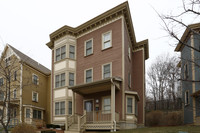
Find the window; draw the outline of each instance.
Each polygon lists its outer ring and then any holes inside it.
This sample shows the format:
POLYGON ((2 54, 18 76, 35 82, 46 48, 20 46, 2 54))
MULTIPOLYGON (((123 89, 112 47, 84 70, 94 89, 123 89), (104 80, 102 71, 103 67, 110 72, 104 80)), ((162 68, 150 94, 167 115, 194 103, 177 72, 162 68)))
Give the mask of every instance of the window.
POLYGON ((36 92, 32 92, 32 101, 37 102, 38 102, 38 93, 36 92))
POLYGON ((103 112, 106 113, 110 113, 111 109, 111 101, 110 97, 105 97, 107 98, 103 98, 103 112))
POLYGON ((128 86, 131 87, 131 75, 132 74, 128 73, 128 86))
POLYGON ((61 73, 63 74, 56 75, 55 78, 55 86, 56 88, 65 86, 65 73, 61 73))
POLYGON ((0 100, 3 101, 4 99, 4 92, 2 91, 0 91, 0 100))
POLYGON ((103 34, 102 37, 102 49, 106 49, 112 46, 112 41, 111 40, 112 36, 111 31, 108 32, 103 34))
POLYGON ((56 60, 57 61, 58 61, 65 58, 66 56, 66 46, 65 45, 60 48, 56 49, 56 58, 55 56, 56 60))
POLYGON ((14 71, 14 73, 13 78, 15 82, 17 79, 17 71, 14 71))
POLYGON ((137 117, 138 113, 138 103, 136 99, 135 100, 135 114, 137 117))
POLYGON ((92 69, 89 69, 85 71, 85 82, 87 83, 92 82, 92 69))
POLYGON ((128 56, 130 60, 131 58, 131 49, 129 45, 128 47, 128 56))
POLYGON ((17 95, 17 90, 15 88, 13 91, 13 98, 16 99, 17 95))
POLYGON ((69 73, 69 86, 74 86, 74 73, 69 73))
POLYGON ((17 114, 17 109, 15 107, 13 110, 13 117, 16 118, 17 114))
POLYGON ((187 79, 189 76, 188 64, 185 64, 184 67, 184 79, 187 79))
POLYGON ((72 114, 72 101, 69 101, 68 104, 68 114, 72 114))
POLYGON ((56 102, 55 105, 55 115, 64 115, 65 113, 65 102, 63 101, 61 102, 56 102))
POLYGON ((111 77, 111 64, 105 64, 107 65, 103 65, 103 79, 106 78, 111 77))
POLYGON ((93 40, 92 39, 85 42, 85 56, 91 55, 93 52, 93 40))
POLYGON ((33 74, 32 81, 33 79, 33 84, 38 85, 39 83, 39 79, 37 75, 33 74))
POLYGON ((129 97, 127 97, 127 113, 132 114, 133 112, 133 98, 129 97))
POLYGON ((38 110, 33 110, 33 118, 36 119, 42 119, 41 114, 42 116, 42 112, 38 110))
POLYGON ((185 105, 188 105, 189 103, 189 91, 187 91, 189 90, 185 91, 185 105))
POLYGON ((9 57, 5 59, 5 65, 6 67, 10 65, 10 57, 9 57))
POLYGON ((3 86, 3 78, 0 78, 0 86, 3 86))
POLYGON ((69 48, 69 58, 71 59, 75 59, 75 46, 70 45, 69 48))
POLYGON ((30 109, 26 109, 26 118, 30 118, 30 109))

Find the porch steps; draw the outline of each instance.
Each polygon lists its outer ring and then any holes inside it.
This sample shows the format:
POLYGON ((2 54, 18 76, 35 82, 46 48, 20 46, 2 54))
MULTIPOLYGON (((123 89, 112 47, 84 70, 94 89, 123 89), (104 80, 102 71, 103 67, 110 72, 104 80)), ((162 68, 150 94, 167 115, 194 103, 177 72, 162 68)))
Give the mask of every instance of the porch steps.
POLYGON ((80 133, 78 130, 78 124, 73 124, 69 127, 68 131, 65 131, 65 133, 80 133))

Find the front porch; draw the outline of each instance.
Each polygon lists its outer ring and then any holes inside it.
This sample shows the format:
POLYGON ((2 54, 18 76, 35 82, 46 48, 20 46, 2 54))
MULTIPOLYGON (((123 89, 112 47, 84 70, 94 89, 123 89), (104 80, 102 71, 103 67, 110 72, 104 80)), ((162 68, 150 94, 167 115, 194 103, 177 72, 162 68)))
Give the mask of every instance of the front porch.
POLYGON ((72 115, 66 118, 66 133, 74 131, 75 132, 82 132, 86 130, 108 130, 115 131, 119 128, 118 123, 120 119, 120 114, 116 112, 116 107, 117 105, 121 105, 122 104, 118 102, 116 106, 116 94, 119 92, 120 88, 121 78, 117 77, 113 77, 111 78, 107 78, 102 80, 84 84, 68 88, 73 91, 72 100, 72 115), (77 101, 77 98, 75 101, 75 94, 79 94, 81 100, 77 101), (75 105, 77 105, 76 111, 75 113, 75 105))

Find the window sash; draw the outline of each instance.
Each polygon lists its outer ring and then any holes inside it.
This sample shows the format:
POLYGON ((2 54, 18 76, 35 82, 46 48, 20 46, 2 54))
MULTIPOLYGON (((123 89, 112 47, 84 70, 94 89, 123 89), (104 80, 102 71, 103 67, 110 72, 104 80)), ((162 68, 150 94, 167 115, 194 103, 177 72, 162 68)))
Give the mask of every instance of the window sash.
POLYGON ((0 86, 3 86, 3 78, 0 78, 0 86))
POLYGON ((105 49, 111 47, 111 32, 107 32, 109 33, 105 33, 103 36, 103 48, 105 49))
POLYGON ((35 92, 33 92, 33 101, 37 102, 38 101, 37 96, 38 94, 35 92))
POLYGON ((38 112, 36 111, 38 110, 33 110, 33 118, 36 119, 37 119, 38 112))
POLYGON ((104 98, 103 103, 104 101, 103 106, 103 111, 106 113, 110 112, 111 108, 111 99, 109 98, 104 98))
POLYGON ((59 102, 56 102, 55 105, 55 115, 59 115, 59 102))
POLYGON ((103 69, 104 67, 103 71, 104 69, 103 77, 105 78, 110 77, 110 64, 106 64, 108 65, 104 65, 103 69))
POLYGON ((62 46, 64 47, 61 47, 61 59, 64 59, 66 56, 66 46, 62 46))
POLYGON ((63 101, 64 102, 60 102, 60 113, 61 115, 65 114, 65 102, 63 101))
POLYGON ((26 109, 26 118, 30 118, 30 109, 26 109))
POLYGON ((72 114, 72 101, 69 101, 68 104, 68 114, 72 114))
POLYGON ((60 77, 59 75, 56 75, 56 78, 55 83, 56 81, 55 86, 56 88, 60 86, 59 85, 60 79, 59 81, 60 77))
POLYGON ((92 69, 88 70, 86 70, 86 83, 91 82, 92 82, 92 69))
POLYGON ((92 40, 90 40, 86 42, 86 56, 92 54, 92 40))
POLYGON ((133 113, 133 101, 132 100, 134 99, 130 98, 127 98, 127 113, 133 113))
POLYGON ((0 100, 4 100, 4 92, 2 91, 0 91, 0 100))
POLYGON ((17 71, 14 71, 14 79, 16 82, 17 78, 17 71))
POLYGON ((57 49, 56 50, 56 61, 59 61, 61 58, 60 52, 60 48, 59 48, 57 49))
POLYGON ((65 86, 65 73, 61 74, 61 87, 64 86, 65 86))
POLYGON ((14 100, 17 96, 17 91, 18 90, 14 89, 13 94, 13 95, 14 100))
POLYGON ((37 118, 39 119, 43 118, 40 116, 42 116, 42 112, 40 111, 38 111, 38 115, 37 118))
POLYGON ((37 75, 33 75, 33 82, 36 86, 38 83, 38 76, 37 75))
POLYGON ((69 57, 70 59, 74 59, 75 57, 75 46, 70 45, 69 52, 69 57))
POLYGON ((74 86, 74 73, 69 73, 69 86, 74 86))

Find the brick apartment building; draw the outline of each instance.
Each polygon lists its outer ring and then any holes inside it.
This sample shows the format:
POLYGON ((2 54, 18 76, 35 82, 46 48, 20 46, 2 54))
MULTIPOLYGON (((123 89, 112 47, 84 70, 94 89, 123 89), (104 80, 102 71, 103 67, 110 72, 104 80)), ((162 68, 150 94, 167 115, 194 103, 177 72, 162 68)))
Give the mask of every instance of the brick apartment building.
POLYGON ((52 55, 51 98, 52 102, 51 111, 51 121, 55 124, 65 124, 66 128, 66 132, 75 131, 80 132, 86 130, 110 130, 134 128, 144 125, 145 105, 145 60, 149 58, 148 43, 148 39, 137 43, 133 26, 128 2, 125 2, 98 16, 75 28, 68 26, 64 26, 50 34, 50 41, 46 44, 52 51, 52 55))

